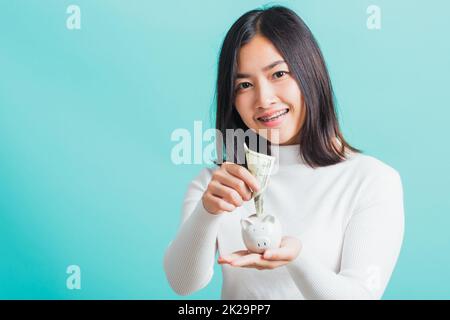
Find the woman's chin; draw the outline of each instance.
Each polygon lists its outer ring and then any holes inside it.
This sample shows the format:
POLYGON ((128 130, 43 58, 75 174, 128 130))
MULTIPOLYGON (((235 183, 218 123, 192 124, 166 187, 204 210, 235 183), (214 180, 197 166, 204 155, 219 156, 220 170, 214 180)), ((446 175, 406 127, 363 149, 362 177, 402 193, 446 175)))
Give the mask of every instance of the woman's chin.
POLYGON ((298 144, 297 139, 298 141, 297 137, 289 136, 285 135, 281 130, 276 130, 272 129, 264 138, 270 141, 271 144, 276 145, 285 145, 298 144))
POLYGON ((269 128, 271 129, 258 127, 259 128, 253 129, 254 128, 250 129, 255 132, 260 136, 269 141, 270 141, 271 144, 276 145, 285 145, 298 144, 298 134, 294 135, 293 135, 282 128, 269 128))

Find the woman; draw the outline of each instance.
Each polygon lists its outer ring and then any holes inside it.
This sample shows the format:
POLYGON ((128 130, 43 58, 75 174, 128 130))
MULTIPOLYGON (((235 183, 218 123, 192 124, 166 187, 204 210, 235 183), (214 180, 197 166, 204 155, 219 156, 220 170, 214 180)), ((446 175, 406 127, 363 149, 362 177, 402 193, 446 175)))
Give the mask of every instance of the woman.
POLYGON ((375 158, 363 154, 345 141, 340 131, 335 111, 330 79, 320 50, 308 27, 292 10, 278 6, 266 9, 250 11, 238 19, 227 33, 220 53, 217 86, 217 127, 224 135, 226 129, 250 129, 269 141, 272 148, 277 147, 278 170, 271 178, 265 193, 265 211, 275 214, 280 220, 285 235, 279 248, 266 250, 263 254, 249 253, 242 242, 240 220, 256 212, 250 195, 261 187, 245 167, 229 161, 214 169, 204 169, 190 185, 185 198, 180 230, 168 248, 164 260, 165 271, 170 284, 177 293, 187 295, 203 288, 211 280, 217 249, 223 274, 222 299, 381 299, 399 255, 403 237, 404 220, 402 183, 398 172, 375 158))

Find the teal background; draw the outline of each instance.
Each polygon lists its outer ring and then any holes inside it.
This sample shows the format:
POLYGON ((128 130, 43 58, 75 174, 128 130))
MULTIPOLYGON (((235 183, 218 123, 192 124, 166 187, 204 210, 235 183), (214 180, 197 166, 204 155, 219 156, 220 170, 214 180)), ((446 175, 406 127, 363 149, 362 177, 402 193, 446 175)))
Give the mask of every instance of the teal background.
MULTIPOLYGON (((213 106, 217 56, 224 35, 233 22, 246 11, 268 3, 263 1, 198 1, 76 0, 72 1, 0 0, 0 299, 180 299, 168 286, 162 266, 163 254, 179 225, 181 203, 188 183, 201 169, 201 165, 174 165, 171 161, 171 134, 177 127, 193 131, 193 120, 204 120, 204 130, 211 125, 210 111, 213 106), (73 264, 81 267, 81 290, 67 290, 66 285, 66 267, 73 264), (81 7, 81 30, 68 30, 66 8, 70 3, 81 7)), ((448 142, 450 50, 450 5, 448 1, 365 0, 327 1, 274 1, 294 9, 310 27, 321 45, 334 84, 342 129, 349 142, 397 169, 402 177, 405 195, 406 231, 402 252, 384 299, 450 299, 450 203, 448 189, 450 167, 448 142), (382 30, 368 30, 366 9, 373 3, 381 8, 382 30)), ((216 265, 214 278, 206 288, 188 297, 194 299, 220 299, 221 270, 216 265)))

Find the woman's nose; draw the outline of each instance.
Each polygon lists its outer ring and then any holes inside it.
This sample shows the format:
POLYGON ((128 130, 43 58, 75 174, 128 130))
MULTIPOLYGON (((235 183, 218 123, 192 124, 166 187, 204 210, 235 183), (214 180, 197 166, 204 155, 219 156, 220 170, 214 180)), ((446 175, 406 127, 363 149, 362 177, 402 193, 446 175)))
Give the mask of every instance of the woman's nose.
POLYGON ((276 103, 276 99, 275 92, 273 88, 270 83, 265 82, 261 82, 257 87, 257 96, 256 107, 259 108, 268 108, 272 107, 272 105, 276 103))

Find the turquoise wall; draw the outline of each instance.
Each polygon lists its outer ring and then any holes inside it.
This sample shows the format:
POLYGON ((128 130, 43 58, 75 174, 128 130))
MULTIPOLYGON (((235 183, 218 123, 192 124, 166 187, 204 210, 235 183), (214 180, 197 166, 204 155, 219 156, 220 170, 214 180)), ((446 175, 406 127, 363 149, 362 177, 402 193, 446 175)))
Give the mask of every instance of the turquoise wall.
MULTIPOLYGON (((210 110, 214 105, 214 88, 218 50, 226 31, 242 13, 268 3, 263 1, 212 1, 76 0, 70 1, 0 0, 0 299, 176 299, 165 278, 162 265, 164 251, 178 228, 181 203, 188 183, 203 165, 175 165, 171 159, 171 133, 179 127, 193 132, 194 120, 203 121, 203 130, 211 126, 210 110), (72 3, 81 8, 81 30, 66 28, 67 8, 72 3), (68 290, 66 268, 75 264, 81 268, 81 290, 68 290)), ((405 193, 406 227, 405 240, 399 261, 384 299, 450 299, 450 202, 448 192, 450 169, 447 123, 450 116, 448 93, 450 66, 450 5, 448 1, 331 0, 275 1, 294 9, 309 25, 322 47, 334 85, 342 128, 350 143, 396 168, 401 173, 405 193), (366 25, 368 6, 374 4, 381 8, 381 30, 369 30, 366 25)), ((195 299, 219 299, 221 283, 220 268, 216 267, 215 277, 205 289, 188 297, 195 299)))

